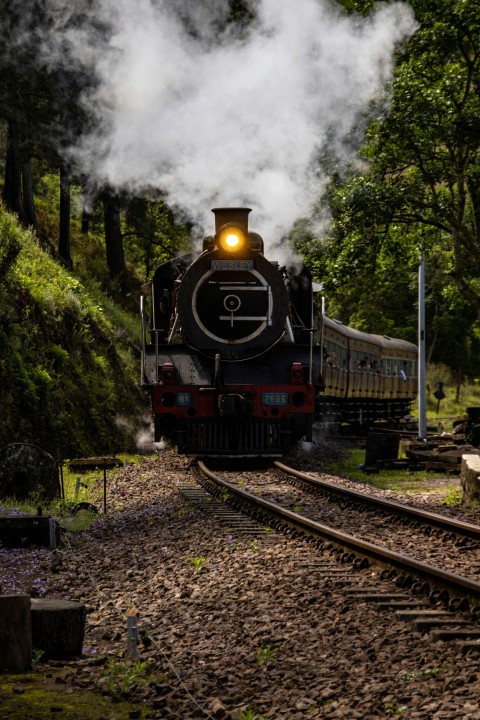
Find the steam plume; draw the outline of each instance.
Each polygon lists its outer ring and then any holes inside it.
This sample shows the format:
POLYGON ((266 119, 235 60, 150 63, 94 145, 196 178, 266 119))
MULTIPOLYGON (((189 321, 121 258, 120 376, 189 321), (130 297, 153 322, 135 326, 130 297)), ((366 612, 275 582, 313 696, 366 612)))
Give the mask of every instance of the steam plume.
POLYGON ((399 2, 379 5, 370 17, 347 16, 326 0, 256 0, 257 19, 245 38, 218 32, 219 24, 228 14, 228 0, 135 0, 97 0, 93 5, 85 1, 86 22, 76 28, 68 24, 69 0, 50 0, 55 30, 44 43, 52 62, 60 62, 59 49, 73 61, 94 72, 99 84, 83 101, 96 121, 94 130, 69 152, 89 177, 134 191, 150 186, 167 191, 169 202, 184 209, 196 221, 211 230, 211 206, 248 205, 254 208, 253 225, 269 240, 287 232, 297 217, 308 214, 326 182, 317 158, 326 141, 340 159, 348 152, 345 140, 357 126, 361 112, 381 92, 390 76, 394 49, 416 29, 410 8, 399 2), (108 27, 108 40, 95 29, 102 25, 108 27))

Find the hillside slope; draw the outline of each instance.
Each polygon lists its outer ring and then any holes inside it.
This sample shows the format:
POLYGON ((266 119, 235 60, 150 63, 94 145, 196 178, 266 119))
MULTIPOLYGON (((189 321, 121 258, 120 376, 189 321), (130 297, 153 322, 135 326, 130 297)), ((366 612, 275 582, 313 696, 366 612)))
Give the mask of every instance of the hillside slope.
POLYGON ((15 218, 0 207, 0 447, 15 442, 35 443, 59 458, 134 450, 136 433, 142 428, 142 417, 148 416, 148 405, 139 388, 139 338, 133 336, 131 318, 92 285, 89 289, 72 273, 67 271, 44 251, 33 234, 20 228, 15 218))

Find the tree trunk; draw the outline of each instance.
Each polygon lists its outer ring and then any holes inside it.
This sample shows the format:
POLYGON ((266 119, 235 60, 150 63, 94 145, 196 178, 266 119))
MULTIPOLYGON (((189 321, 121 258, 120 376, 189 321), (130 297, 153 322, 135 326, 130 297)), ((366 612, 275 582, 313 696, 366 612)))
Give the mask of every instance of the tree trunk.
POLYGON ((23 210, 21 198, 21 169, 18 150, 18 140, 14 124, 11 122, 8 128, 8 133, 5 168, 5 177, 3 197, 7 209, 18 214, 19 218, 23 220, 23 210))
POLYGON ((70 172, 66 165, 62 163, 60 170, 60 205, 59 228, 59 237, 58 252, 61 259, 65 266, 69 268, 73 267, 71 256, 70 231, 70 172))
POLYGON ((25 671, 31 669, 32 655, 31 610, 30 595, 0 595, 0 671, 8 671, 12 672, 25 671))
POLYGON ((36 214, 34 198, 32 169, 31 166, 31 159, 29 158, 22 163, 21 170, 22 185, 23 217, 24 223, 29 226, 36 228, 36 214))
POLYGON ((91 214, 85 206, 84 206, 82 210, 81 223, 81 233, 84 234, 88 234, 89 232, 91 214))
POLYGON ((80 656, 82 652, 86 618, 86 606, 80 603, 57 599, 43 599, 31 598, 31 605, 32 643, 34 650, 43 651, 42 660, 51 659, 65 659, 76 656, 80 656))
POLYGON ((107 265, 111 276, 119 282, 121 290, 125 292, 130 290, 127 271, 124 257, 123 238, 121 233, 120 216, 120 210, 118 197, 107 192, 103 197, 104 209, 104 216, 105 236, 107 265))
POLYGON ((81 232, 83 234, 88 234, 90 230, 90 224, 92 217, 92 208, 94 201, 94 197, 90 186, 85 176, 81 176, 80 181, 83 197, 82 201, 81 232))
POLYGON ((460 403, 461 393, 461 389, 462 385, 463 377, 462 369, 457 367, 456 372, 456 394, 455 401, 456 403, 460 403))

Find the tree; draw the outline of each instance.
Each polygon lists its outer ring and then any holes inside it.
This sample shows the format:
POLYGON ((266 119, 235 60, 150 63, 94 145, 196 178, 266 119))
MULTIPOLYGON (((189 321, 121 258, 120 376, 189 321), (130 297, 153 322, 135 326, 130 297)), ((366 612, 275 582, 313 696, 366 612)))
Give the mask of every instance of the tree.
MULTIPOLYGON (((362 153, 365 164, 361 172, 352 168, 348 176, 333 178, 328 199, 333 218, 332 228, 326 248, 310 251, 310 256, 326 275, 326 284, 331 290, 353 284, 367 273, 371 284, 378 278, 387 257, 400 273, 414 273, 421 248, 431 263, 441 263, 443 292, 456 300, 456 310, 470 308, 475 319, 480 318, 480 7, 475 0, 453 0, 439 4, 433 0, 411 0, 420 27, 398 57, 391 86, 390 106, 386 115, 380 107, 372 108, 373 118, 362 153)), ((450 303, 448 312, 455 312, 450 303)))
POLYGON ((70 207, 71 203, 70 192, 71 181, 69 168, 66 163, 62 163, 60 167, 60 196, 59 219, 59 233, 58 252, 61 259, 67 267, 72 268, 73 265, 70 252, 71 251, 70 238, 70 207))
POLYGON ((21 182, 21 165, 19 157, 17 134, 13 120, 8 123, 8 131, 6 153, 4 178, 3 199, 7 208, 11 211, 15 213, 21 218, 23 214, 23 210, 21 192, 22 183, 21 182))
POLYGON ((120 218, 120 211, 121 203, 118 194, 111 190, 105 190, 102 197, 103 201, 106 255, 107 264, 110 275, 113 280, 117 281, 120 288, 123 292, 129 292, 131 288, 125 261, 122 232, 120 218))
POLYGON ((0 30, 2 38, 2 44, 0 48, 0 118, 4 120, 8 127, 8 136, 6 152, 3 198, 8 209, 16 213, 24 225, 36 227, 36 216, 34 200, 33 176, 31 160, 37 154, 45 129, 49 124, 51 93, 51 87, 45 67, 39 60, 39 37, 35 31, 43 23, 44 13, 41 3, 31 3, 30 7, 19 9, 18 5, 10 0, 5 0, 0 17, 0 30))
MULTIPOLYGON (((66 159, 68 151, 80 134, 87 131, 91 122, 80 102, 82 92, 96 81, 94 75, 78 64, 72 57, 68 39, 70 31, 88 22, 85 11, 90 0, 78 4, 63 14, 57 13, 48 0, 27 0, 21 5, 13 0, 5 0, 0 17, 0 29, 3 43, 0 47, 0 118, 6 122, 8 129, 3 196, 6 206, 18 215, 23 224, 37 227, 34 197, 34 167, 58 171, 61 195, 58 246, 58 254, 65 265, 71 268, 70 245, 70 166, 66 159), (54 37, 57 43, 55 50, 51 48, 49 55, 45 51, 46 44, 54 37), (51 28, 55 22, 57 31, 54 35, 51 28)), ((98 38, 103 37, 102 28, 96 26, 98 38)))
POLYGON ((144 265, 145 279, 150 278, 153 270, 157 265, 170 259, 184 251, 190 251, 190 235, 191 225, 184 218, 176 216, 168 205, 160 198, 151 193, 151 197, 141 197, 133 198, 129 201, 125 215, 125 227, 123 235, 124 239, 129 241, 129 252, 144 265))

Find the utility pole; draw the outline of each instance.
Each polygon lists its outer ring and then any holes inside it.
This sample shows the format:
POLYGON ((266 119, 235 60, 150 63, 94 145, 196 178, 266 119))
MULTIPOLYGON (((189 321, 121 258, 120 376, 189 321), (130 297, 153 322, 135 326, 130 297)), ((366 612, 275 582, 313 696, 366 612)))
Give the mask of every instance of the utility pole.
POLYGON ((426 364, 425 341, 425 261, 422 247, 419 269, 418 292, 418 379, 418 439, 426 439, 427 435, 426 390, 426 364))

